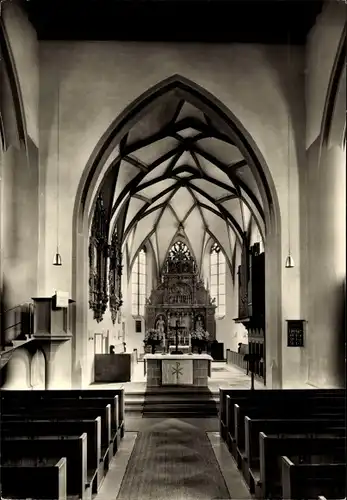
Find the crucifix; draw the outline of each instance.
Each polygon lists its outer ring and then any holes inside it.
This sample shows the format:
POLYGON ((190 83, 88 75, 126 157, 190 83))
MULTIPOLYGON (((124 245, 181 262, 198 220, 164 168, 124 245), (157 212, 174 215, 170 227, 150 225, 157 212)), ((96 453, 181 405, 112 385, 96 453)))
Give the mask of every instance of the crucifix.
POLYGON ((175 351, 174 351, 170 354, 183 354, 183 352, 178 350, 179 339, 178 338, 178 333, 179 331, 184 329, 186 327, 182 326, 179 326, 179 320, 176 320, 176 326, 172 329, 175 330, 175 351))

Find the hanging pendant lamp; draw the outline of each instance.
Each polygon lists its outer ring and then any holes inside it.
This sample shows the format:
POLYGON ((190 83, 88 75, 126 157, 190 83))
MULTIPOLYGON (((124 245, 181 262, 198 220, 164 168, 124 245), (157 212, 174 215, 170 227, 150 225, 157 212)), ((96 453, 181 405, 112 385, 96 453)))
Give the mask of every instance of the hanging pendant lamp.
MULTIPOLYGON (((287 206, 288 213, 287 215, 288 233, 288 253, 287 257, 285 261, 285 268, 289 269, 295 266, 294 260, 291 254, 291 242, 290 219, 290 168, 291 164, 290 149, 290 142, 291 138, 290 127, 290 108, 288 111, 288 118, 287 141, 287 174, 288 178, 287 183, 288 186, 287 197, 288 208, 287 206)), ((290 57, 290 32, 288 32, 288 69, 289 75, 291 70, 290 57)))
POLYGON ((59 139, 60 131, 60 81, 57 77, 57 164, 56 166, 57 178, 56 182, 57 186, 57 211, 56 215, 57 225, 57 235, 56 252, 53 259, 53 266, 62 266, 62 259, 59 250, 59 196, 60 192, 59 187, 59 155, 60 143, 59 139))

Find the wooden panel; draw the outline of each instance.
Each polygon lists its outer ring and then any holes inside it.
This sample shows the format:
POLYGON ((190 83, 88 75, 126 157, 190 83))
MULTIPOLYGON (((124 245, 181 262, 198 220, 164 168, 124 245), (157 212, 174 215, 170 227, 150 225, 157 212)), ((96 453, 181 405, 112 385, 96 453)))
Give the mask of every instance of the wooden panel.
POLYGON ((126 353, 122 354, 96 354, 94 360, 94 366, 95 382, 127 382, 131 380, 131 355, 126 353))

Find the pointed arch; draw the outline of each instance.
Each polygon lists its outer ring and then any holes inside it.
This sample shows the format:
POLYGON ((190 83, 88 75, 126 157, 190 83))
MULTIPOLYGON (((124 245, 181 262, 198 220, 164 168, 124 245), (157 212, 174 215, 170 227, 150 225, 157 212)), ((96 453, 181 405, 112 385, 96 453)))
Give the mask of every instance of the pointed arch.
MULTIPOLYGON (((269 257, 266 261, 268 274, 266 298, 268 318, 267 327, 273 343, 269 351, 268 364, 276 357, 277 365, 281 365, 282 353, 282 319, 281 296, 282 285, 281 236, 281 224, 279 204, 275 186, 269 169, 256 143, 235 115, 221 101, 199 85, 183 76, 175 74, 153 86, 132 102, 111 124, 97 143, 85 167, 78 187, 75 201, 72 226, 73 230, 72 265, 73 277, 72 292, 78 304, 82 304, 76 310, 76 323, 80 333, 73 338, 78 349, 75 349, 75 363, 78 367, 78 361, 85 358, 86 344, 83 334, 87 329, 87 306, 82 305, 87 303, 87 263, 88 221, 98 192, 104 167, 115 147, 122 147, 122 140, 137 122, 156 106, 158 99, 171 91, 201 111, 217 125, 219 132, 236 146, 247 163, 256 182, 264 209, 264 217, 266 233, 266 247, 269 257)), ((276 384, 281 387, 281 375, 279 372, 276 376, 276 384)))

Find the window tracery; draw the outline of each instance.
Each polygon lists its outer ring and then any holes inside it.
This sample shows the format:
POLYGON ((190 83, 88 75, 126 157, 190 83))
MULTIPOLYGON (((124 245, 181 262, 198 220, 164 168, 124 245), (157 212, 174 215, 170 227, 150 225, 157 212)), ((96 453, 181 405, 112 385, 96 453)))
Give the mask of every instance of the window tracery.
POLYGON ((132 269, 132 314, 135 316, 144 316, 145 305, 146 299, 146 283, 147 263, 146 248, 141 249, 134 262, 132 269))
POLYGON ((217 243, 214 243, 211 248, 210 255, 210 294, 212 299, 215 299, 216 309, 216 316, 223 317, 226 313, 226 264, 225 257, 221 249, 217 243))
POLYGON ((180 241, 176 241, 172 246, 168 253, 166 264, 166 272, 173 273, 194 273, 196 268, 194 260, 186 243, 180 241))

